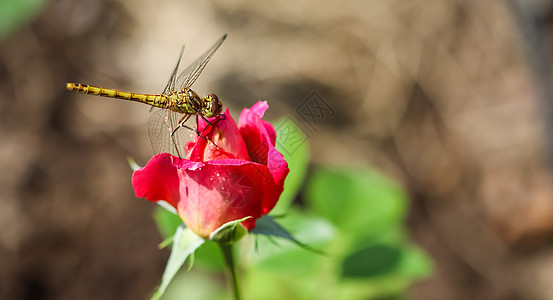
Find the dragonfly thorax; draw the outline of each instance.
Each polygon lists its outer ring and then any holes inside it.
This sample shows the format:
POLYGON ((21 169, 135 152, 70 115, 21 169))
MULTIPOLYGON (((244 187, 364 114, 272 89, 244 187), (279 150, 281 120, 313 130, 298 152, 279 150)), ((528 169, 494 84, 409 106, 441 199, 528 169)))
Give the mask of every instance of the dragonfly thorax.
POLYGON ((186 90, 173 91, 167 95, 168 101, 167 108, 178 113, 195 114, 201 113, 202 107, 202 100, 195 92, 190 89, 184 89, 186 90))

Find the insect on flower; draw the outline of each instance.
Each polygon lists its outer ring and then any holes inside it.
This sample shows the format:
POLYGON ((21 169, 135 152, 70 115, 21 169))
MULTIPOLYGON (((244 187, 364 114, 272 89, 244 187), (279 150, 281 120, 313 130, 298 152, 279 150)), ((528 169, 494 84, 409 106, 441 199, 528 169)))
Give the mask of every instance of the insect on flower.
POLYGON ((182 152, 186 143, 196 135, 205 138, 198 129, 198 117, 202 118, 210 125, 225 117, 221 114, 223 107, 222 103, 215 94, 208 94, 202 98, 195 92, 191 88, 211 58, 226 38, 226 34, 177 76, 178 69, 184 50, 183 46, 176 65, 165 88, 161 94, 142 94, 73 83, 66 83, 66 89, 81 93, 140 102, 151 106, 151 115, 148 122, 148 131, 153 150, 156 154, 166 152, 182 158, 182 152), (207 118, 217 117, 214 121, 208 122, 207 118))

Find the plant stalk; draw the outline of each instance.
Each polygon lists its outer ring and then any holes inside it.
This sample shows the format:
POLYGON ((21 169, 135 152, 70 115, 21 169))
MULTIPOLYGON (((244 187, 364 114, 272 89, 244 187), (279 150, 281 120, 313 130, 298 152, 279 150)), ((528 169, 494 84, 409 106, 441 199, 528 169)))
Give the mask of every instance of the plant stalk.
POLYGON ((238 279, 236 264, 234 259, 232 245, 224 243, 218 243, 222 251, 227 268, 230 274, 229 280, 232 286, 233 290, 234 300, 240 300, 242 299, 241 295, 240 290, 238 279))

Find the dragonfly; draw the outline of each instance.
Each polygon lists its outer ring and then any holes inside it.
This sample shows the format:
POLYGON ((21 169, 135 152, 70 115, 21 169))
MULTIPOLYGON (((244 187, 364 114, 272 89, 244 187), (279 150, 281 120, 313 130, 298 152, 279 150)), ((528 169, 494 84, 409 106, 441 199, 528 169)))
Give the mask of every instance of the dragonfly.
POLYGON ((198 125, 199 116, 206 121, 208 125, 212 125, 225 117, 221 113, 224 106, 215 94, 207 94, 202 98, 191 88, 202 72, 211 58, 227 37, 226 33, 206 51, 186 68, 177 76, 179 65, 183 57, 184 45, 181 49, 177 62, 166 86, 161 94, 145 94, 129 92, 75 83, 66 83, 66 89, 80 93, 120 99, 143 103, 151 106, 150 111, 151 115, 148 121, 148 131, 153 150, 156 154, 166 152, 183 159, 182 152, 187 142, 196 137, 208 139, 199 132, 198 125), (208 121, 211 117, 216 117, 215 121, 208 121))

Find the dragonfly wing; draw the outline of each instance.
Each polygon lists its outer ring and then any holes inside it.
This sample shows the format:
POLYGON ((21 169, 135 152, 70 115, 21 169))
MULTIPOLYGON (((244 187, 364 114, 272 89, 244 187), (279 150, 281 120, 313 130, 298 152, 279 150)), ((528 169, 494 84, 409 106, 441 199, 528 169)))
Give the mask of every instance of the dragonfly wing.
MULTIPOLYGON (((186 158, 186 144, 194 139, 198 138, 196 131, 197 116, 182 114, 166 109, 152 107, 150 111, 151 115, 148 122, 148 130, 152 147, 155 153, 168 153, 181 158, 186 158)), ((181 90, 189 88, 194 83, 216 51, 225 40, 227 35, 226 34, 212 46, 189 66, 176 78, 177 71, 184 51, 184 47, 182 47, 177 63, 165 88, 162 94, 166 94, 177 89, 181 90)))
POLYGON ((166 94, 169 92, 174 90, 175 86, 175 82, 176 76, 180 62, 181 61, 184 50, 184 46, 183 46, 180 53, 176 64, 169 80, 162 94, 166 94))
POLYGON ((186 144, 194 139, 198 136, 195 131, 190 129, 189 128, 196 128, 191 126, 191 125, 195 126, 195 116, 177 113, 168 109, 155 108, 152 112, 148 122, 148 131, 152 147, 155 154, 162 153, 168 153, 181 158, 186 158, 186 144), (179 125, 186 116, 189 116, 188 120, 179 127, 179 125), (187 128, 183 126, 189 126, 187 128))
POLYGON ((215 44, 199 57, 182 72, 179 75, 174 86, 179 89, 183 89, 190 88, 199 76, 213 55, 220 46, 224 41, 227 37, 226 33, 223 37, 218 40, 215 44))
POLYGON ((166 152, 167 147, 170 150, 168 142, 170 141, 170 129, 168 125, 165 121, 168 111, 160 108, 154 108, 151 113, 148 123, 148 132, 153 150, 155 154, 166 152))

